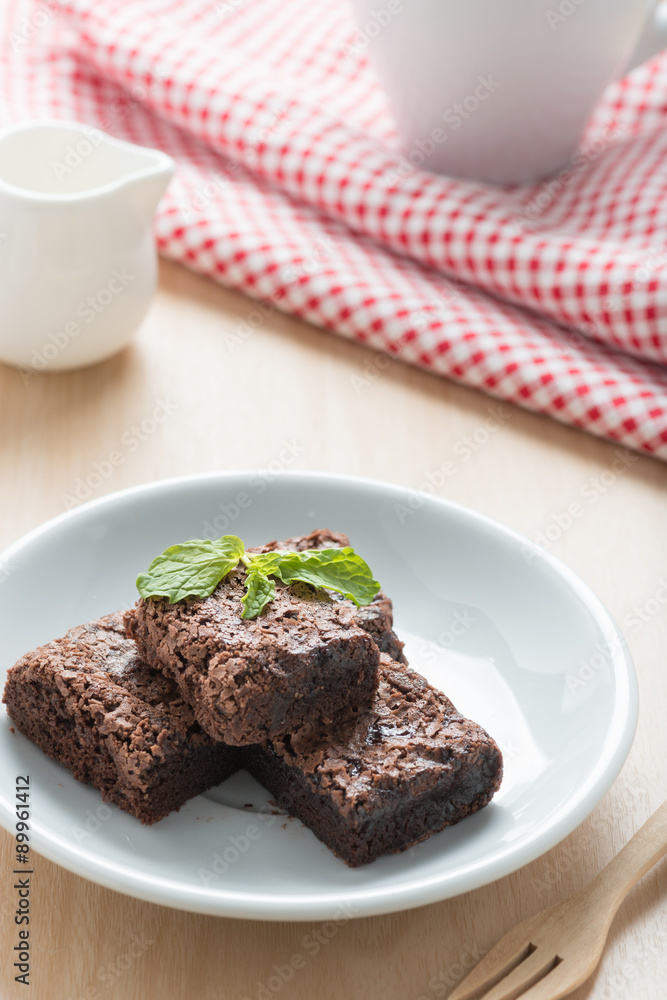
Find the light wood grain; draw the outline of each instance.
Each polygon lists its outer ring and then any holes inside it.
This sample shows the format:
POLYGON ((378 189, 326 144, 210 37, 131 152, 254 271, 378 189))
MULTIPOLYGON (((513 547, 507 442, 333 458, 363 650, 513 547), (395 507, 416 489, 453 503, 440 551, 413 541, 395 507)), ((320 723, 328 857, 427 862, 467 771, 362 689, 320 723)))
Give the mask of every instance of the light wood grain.
MULTIPOLYGON (((162 263, 160 292, 133 348, 89 371, 23 380, 17 371, 0 367, 2 434, 0 441, 0 545, 5 546, 29 529, 66 508, 67 498, 111 452, 120 451, 122 460, 91 496, 164 477, 197 471, 267 465, 289 440, 304 448, 291 467, 367 475, 416 487, 449 460, 457 467, 438 493, 491 516, 533 538, 576 502, 582 509, 550 547, 594 588, 624 629, 638 670, 641 704, 637 736, 628 761, 615 785, 589 818, 559 846, 519 872, 465 896, 413 911, 345 923, 315 952, 311 936, 320 925, 247 922, 181 913, 132 899, 96 886, 35 856, 32 986, 15 986, 10 958, 14 935, 9 836, 0 835, 0 997, 39 1000, 151 1000, 267 998, 259 988, 297 953, 304 954, 305 966, 269 997, 292 1000, 412 1000, 445 998, 475 960, 516 923, 579 888, 609 861, 667 795, 667 691, 665 660, 667 645, 667 467, 640 456, 610 483, 617 447, 505 404, 500 430, 485 431, 485 421, 500 404, 474 391, 396 363, 382 370, 371 352, 276 312, 264 317, 253 336, 239 342, 238 327, 254 311, 253 303, 177 266, 162 263), (160 404, 174 412, 133 447, 136 431, 160 404)), ((629 894, 614 922, 602 963, 593 980, 573 994, 577 1000, 656 1000, 664 995, 667 966, 664 860, 629 894)))
POLYGON ((532 1000, 562 1000, 589 978, 600 960, 611 924, 621 902, 642 876, 667 854, 667 801, 665 801, 606 867, 589 883, 571 895, 521 922, 504 935, 455 989, 450 1000, 532 1000))

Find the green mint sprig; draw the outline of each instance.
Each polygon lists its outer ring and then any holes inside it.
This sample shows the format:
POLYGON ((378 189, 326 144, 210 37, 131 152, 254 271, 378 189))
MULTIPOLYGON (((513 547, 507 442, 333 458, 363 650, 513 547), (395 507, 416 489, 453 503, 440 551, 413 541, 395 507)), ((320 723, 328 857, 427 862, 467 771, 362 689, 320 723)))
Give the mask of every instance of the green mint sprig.
POLYGON ((142 598, 165 597, 173 604, 189 596, 209 597, 222 579, 241 563, 246 567, 246 591, 242 599, 242 619, 255 619, 276 596, 274 576, 288 585, 299 581, 340 593, 358 606, 368 605, 381 588, 366 563, 351 547, 308 550, 302 552, 274 551, 263 553, 247 552, 241 539, 232 534, 216 540, 191 540, 170 547, 152 561, 147 571, 137 577, 137 587, 142 598))

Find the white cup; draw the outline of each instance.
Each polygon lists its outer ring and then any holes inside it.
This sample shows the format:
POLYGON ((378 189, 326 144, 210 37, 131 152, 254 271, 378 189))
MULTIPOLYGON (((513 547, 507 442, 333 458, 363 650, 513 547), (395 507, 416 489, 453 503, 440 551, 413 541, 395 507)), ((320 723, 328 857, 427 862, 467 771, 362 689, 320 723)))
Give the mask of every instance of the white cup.
POLYGON ((667 45, 667 4, 648 0, 354 0, 358 26, 352 50, 368 50, 371 62, 382 80, 396 119, 404 157, 409 167, 501 184, 536 180, 563 168, 578 147, 586 122, 606 86, 626 70, 667 45))

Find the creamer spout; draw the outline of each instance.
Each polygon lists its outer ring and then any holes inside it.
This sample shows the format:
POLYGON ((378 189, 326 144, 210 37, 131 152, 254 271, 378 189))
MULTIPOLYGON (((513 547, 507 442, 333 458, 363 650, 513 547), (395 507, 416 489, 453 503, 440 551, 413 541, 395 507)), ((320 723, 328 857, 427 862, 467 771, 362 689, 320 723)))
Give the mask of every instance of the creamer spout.
POLYGON ((139 212, 147 223, 151 222, 159 202, 165 192, 174 173, 174 163, 170 156, 158 151, 140 150, 145 156, 146 162, 143 169, 135 164, 134 170, 125 177, 124 184, 127 196, 131 198, 139 212))
POLYGON ((138 146, 109 136, 96 127, 77 122, 50 121, 27 122, 10 126, 0 131, 0 189, 17 198, 37 202, 86 202, 93 198, 120 192, 126 186, 137 189, 142 217, 149 220, 173 173, 174 165, 172 159, 162 152, 138 146))

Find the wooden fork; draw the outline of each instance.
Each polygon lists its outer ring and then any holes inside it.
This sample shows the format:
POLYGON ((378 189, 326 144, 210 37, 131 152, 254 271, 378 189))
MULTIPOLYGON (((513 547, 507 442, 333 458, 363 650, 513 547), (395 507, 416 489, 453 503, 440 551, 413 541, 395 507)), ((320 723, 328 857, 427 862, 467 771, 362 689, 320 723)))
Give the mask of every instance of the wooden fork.
POLYGON ((612 920, 621 902, 632 887, 667 851, 667 801, 665 801, 611 862, 585 887, 559 903, 524 921, 505 935, 458 986, 448 1000, 559 1000, 581 985, 593 972, 599 962, 612 920))

